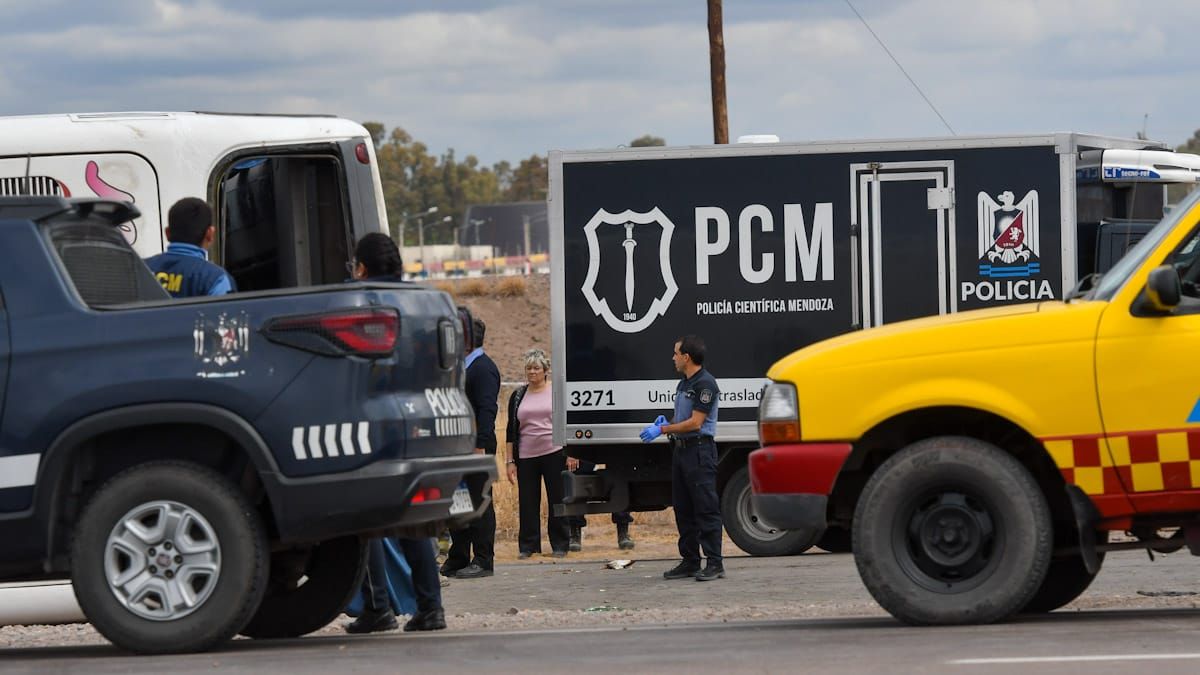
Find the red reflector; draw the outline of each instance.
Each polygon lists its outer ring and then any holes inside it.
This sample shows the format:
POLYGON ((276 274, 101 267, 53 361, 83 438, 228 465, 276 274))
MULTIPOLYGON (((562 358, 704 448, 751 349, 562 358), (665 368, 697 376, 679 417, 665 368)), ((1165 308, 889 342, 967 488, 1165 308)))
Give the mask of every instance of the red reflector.
POLYGON ((370 164, 370 160, 368 150, 365 142, 359 142, 355 148, 355 156, 358 161, 363 164, 370 164))
POLYGON ((409 503, 416 504, 428 501, 435 501, 442 498, 440 488, 434 487, 420 489, 416 492, 409 503))
POLYGON ((395 345, 398 329, 398 318, 394 313, 371 310, 366 311, 324 316, 319 318, 320 326, 352 351, 364 353, 379 353, 391 351, 395 345))

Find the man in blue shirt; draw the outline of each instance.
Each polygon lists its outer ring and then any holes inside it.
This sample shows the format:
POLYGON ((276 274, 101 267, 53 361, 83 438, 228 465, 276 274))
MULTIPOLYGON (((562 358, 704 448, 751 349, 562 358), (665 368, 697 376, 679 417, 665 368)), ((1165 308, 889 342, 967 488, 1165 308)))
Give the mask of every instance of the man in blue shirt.
POLYGON ((674 344, 673 362, 682 378, 677 386, 673 418, 669 424, 663 415, 641 432, 640 437, 646 443, 665 433, 670 435, 672 450, 672 499, 679 536, 678 547, 682 561, 663 575, 667 579, 694 578, 698 581, 714 580, 725 576, 721 551, 722 541, 722 521, 716 485, 717 451, 714 439, 718 415, 719 389, 715 378, 703 367, 706 351, 704 343, 698 336, 686 335, 674 344), (707 558, 704 569, 700 568, 700 551, 707 558))
POLYGON ((168 226, 165 231, 169 244, 165 252, 147 259, 146 264, 169 294, 174 298, 211 295, 222 295, 236 290, 234 281, 226 271, 208 260, 207 250, 215 236, 211 210, 207 203, 201 199, 189 197, 181 199, 172 206, 168 213, 168 226))

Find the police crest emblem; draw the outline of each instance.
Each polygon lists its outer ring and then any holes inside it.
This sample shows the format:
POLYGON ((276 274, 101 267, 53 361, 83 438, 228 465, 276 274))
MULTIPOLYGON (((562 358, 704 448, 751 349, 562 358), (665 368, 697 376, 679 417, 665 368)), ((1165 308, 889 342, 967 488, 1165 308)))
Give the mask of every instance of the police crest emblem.
MULTIPOLYGON (((215 320, 208 320, 203 313, 196 318, 193 329, 194 351, 195 358, 205 366, 214 366, 221 368, 236 364, 248 354, 250 347, 249 332, 249 320, 244 311, 234 316, 222 311, 215 320)), ((212 373, 200 372, 201 377, 212 377, 217 375, 212 373)), ((232 376, 240 374, 245 371, 240 371, 222 376, 232 376)))
POLYGON ((989 193, 981 191, 978 195, 979 272, 981 276, 997 278, 1012 277, 1026 277, 1040 272, 1039 252, 1040 239, 1037 190, 1031 190, 1018 202, 1014 203, 1015 197, 1011 191, 1005 191, 997 195, 999 199, 993 199, 989 193))
MULTIPOLYGON (((594 313, 603 319, 614 330, 624 333, 636 333, 646 329, 657 317, 665 314, 678 290, 670 266, 670 242, 675 226, 658 207, 642 214, 631 210, 613 214, 601 208, 584 227, 589 253, 589 265, 587 275, 581 290, 594 313), (639 315, 634 308, 639 276, 635 273, 635 251, 639 243, 636 233, 650 228, 661 228, 654 267, 662 273, 661 287, 664 291, 651 301, 648 309, 639 315), (601 265, 622 265, 624 272, 624 297, 617 299, 619 308, 622 304, 625 311, 615 312, 608 298, 600 297, 597 291, 597 280, 600 274, 601 265), (623 226, 625 235, 621 245, 624 254, 622 261, 601 261, 601 248, 596 229, 605 224, 623 226)), ((652 266, 642 266, 648 270, 652 266)))

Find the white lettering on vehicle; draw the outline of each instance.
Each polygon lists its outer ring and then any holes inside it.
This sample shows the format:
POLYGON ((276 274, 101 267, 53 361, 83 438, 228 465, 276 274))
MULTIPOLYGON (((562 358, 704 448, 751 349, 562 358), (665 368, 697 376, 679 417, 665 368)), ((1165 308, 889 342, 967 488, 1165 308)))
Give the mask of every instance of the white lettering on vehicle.
POLYGON ((1049 280, 1022 279, 1002 281, 965 281, 961 283, 960 292, 960 301, 964 302, 972 298, 985 302, 1045 300, 1055 299, 1053 291, 1049 280))
MULTIPOLYGON (((820 281, 834 280, 833 221, 833 203, 823 202, 814 205, 811 233, 806 224, 801 204, 784 204, 784 281, 797 282, 797 260, 800 268, 800 278, 806 282, 817 281, 820 266, 820 281)), ((743 208, 738 217, 738 257, 740 274, 747 283, 760 284, 769 281, 775 273, 775 253, 767 251, 761 253, 756 268, 752 246, 754 222, 758 221, 758 227, 763 233, 774 232, 774 221, 770 209, 760 204, 751 204, 743 208)), ((730 218, 728 213, 719 206, 695 207, 697 285, 709 285, 710 279, 709 258, 725 253, 730 244, 730 218)))

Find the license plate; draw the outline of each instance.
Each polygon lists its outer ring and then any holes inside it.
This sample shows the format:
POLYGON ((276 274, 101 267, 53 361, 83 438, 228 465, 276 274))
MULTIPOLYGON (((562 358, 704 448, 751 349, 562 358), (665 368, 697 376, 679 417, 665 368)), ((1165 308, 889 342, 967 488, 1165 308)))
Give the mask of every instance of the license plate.
POLYGON ((474 508, 468 488, 464 485, 460 485, 453 494, 452 503, 449 510, 450 515, 456 515, 473 512, 474 508))

